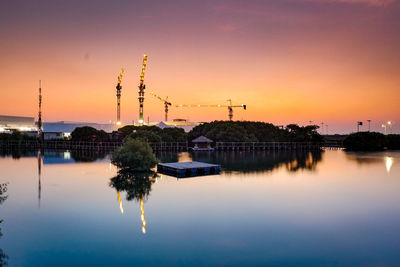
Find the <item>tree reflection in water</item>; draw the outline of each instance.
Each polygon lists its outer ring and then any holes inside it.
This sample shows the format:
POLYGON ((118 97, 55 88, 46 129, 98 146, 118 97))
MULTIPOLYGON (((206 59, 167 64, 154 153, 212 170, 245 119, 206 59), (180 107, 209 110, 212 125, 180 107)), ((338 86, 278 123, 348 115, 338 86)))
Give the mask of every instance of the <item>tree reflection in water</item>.
POLYGON ((146 231, 146 222, 144 210, 144 200, 147 200, 151 190, 151 186, 156 182, 157 178, 157 173, 153 172, 131 172, 124 170, 119 170, 118 175, 110 179, 110 187, 115 188, 117 192, 118 199, 121 212, 122 214, 124 211, 120 194, 120 192, 126 192, 126 199, 129 201, 134 200, 140 202, 141 211, 142 231, 145 235, 146 231))
MULTIPOLYGON (((1 184, 0 185, 0 205, 6 200, 8 196, 4 194, 7 192, 7 184, 5 183, 1 184)), ((5 254, 4 253, 0 247, 0 266, 4 266, 8 264, 7 260, 8 258, 9 257, 5 254)), ((0 227, 0 237, 2 236, 2 232, 0 227)), ((0 222, 1 224, 3 220, 0 220, 0 222)))
POLYGON ((211 163, 220 164, 224 171, 229 173, 235 171, 246 173, 272 171, 279 168, 284 167, 291 172, 295 172, 301 170, 315 171, 317 165, 322 159, 322 151, 239 151, 235 152, 229 151, 221 151, 219 152, 206 152, 198 153, 200 152, 191 153, 192 160, 211 163))

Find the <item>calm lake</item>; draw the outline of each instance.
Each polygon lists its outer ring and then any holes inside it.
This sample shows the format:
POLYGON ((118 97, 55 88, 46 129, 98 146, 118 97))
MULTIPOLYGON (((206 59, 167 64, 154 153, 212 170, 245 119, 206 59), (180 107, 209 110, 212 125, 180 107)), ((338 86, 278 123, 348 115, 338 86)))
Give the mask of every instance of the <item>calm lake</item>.
POLYGON ((139 176, 119 175, 106 155, 63 151, 25 152, 2 153, 0 157, 0 183, 6 183, 7 191, 0 207, 1 231, 3 235, 0 239, 1 260, 12 266, 162 266, 175 265, 198 266, 232 265, 241 266, 400 266, 400 152, 350 153, 339 150, 329 150, 320 153, 264 152, 222 152, 198 154, 182 153, 166 153, 158 155, 164 162, 193 160, 222 164, 222 174, 179 179, 164 175, 139 176))

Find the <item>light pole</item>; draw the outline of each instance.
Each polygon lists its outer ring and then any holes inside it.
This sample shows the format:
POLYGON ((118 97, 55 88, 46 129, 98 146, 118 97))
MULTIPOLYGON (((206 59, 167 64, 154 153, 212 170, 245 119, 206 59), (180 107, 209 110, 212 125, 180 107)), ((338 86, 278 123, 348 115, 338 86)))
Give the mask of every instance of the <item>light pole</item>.
POLYGON ((385 124, 382 124, 381 127, 384 128, 384 133, 386 136, 387 132, 386 128, 387 128, 385 124))
POLYGON ((326 127, 326 135, 329 135, 328 126, 327 124, 326 127))
POLYGON ((368 132, 370 132, 370 124, 371 120, 367 120, 368 122, 368 132))
POLYGON ((389 127, 389 129, 390 131, 388 132, 392 133, 392 129, 391 125, 392 127, 392 123, 393 122, 389 121, 387 123, 389 127))
POLYGON ((324 122, 322 122, 321 125, 322 125, 321 129, 321 133, 323 136, 324 128, 324 122))

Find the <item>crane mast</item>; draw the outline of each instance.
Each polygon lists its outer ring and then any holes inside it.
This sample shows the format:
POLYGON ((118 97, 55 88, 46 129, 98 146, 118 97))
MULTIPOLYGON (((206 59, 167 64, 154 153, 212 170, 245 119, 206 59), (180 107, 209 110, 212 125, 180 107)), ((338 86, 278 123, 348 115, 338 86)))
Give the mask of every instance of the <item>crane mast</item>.
POLYGON ((164 103, 165 119, 165 121, 168 121, 168 114, 169 106, 173 105, 172 104, 172 103, 168 101, 168 96, 164 99, 157 95, 153 92, 150 93, 150 94, 157 98, 164 103))
POLYGON ((119 76, 118 77, 118 82, 116 87, 117 91, 116 95, 117 97, 117 125, 121 125, 120 108, 121 91, 122 89, 121 82, 122 84, 122 79, 124 72, 124 68, 122 68, 119 76))
POLYGON ((42 102, 41 85, 41 80, 39 80, 39 88, 38 109, 39 107, 38 114, 38 137, 41 141, 43 138, 43 133, 42 116, 41 108, 42 102))
POLYGON ((141 75, 140 76, 140 81, 138 93, 139 107, 139 124, 143 126, 144 120, 143 110, 144 100, 145 86, 144 82, 144 78, 147 61, 147 55, 144 55, 143 59, 141 75))

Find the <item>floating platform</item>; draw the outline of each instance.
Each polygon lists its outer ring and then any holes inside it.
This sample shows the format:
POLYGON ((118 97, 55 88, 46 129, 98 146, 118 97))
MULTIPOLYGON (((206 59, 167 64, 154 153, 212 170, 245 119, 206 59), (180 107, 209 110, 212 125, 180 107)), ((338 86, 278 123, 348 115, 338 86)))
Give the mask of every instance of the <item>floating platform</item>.
POLYGON ((159 163, 157 166, 157 171, 161 173, 178 177, 187 177, 205 175, 220 174, 220 167, 219 165, 200 162, 193 161, 191 162, 187 162, 165 163, 159 163))

